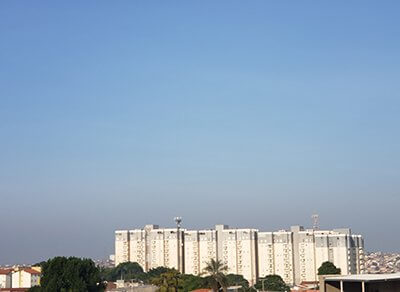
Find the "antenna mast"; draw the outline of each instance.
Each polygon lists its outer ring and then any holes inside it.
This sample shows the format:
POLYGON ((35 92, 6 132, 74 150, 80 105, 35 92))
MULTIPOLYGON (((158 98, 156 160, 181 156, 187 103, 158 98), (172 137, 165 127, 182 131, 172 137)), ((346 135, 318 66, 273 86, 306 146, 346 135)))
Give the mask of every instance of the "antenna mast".
POLYGON ((319 216, 318 214, 314 214, 310 217, 312 218, 313 226, 313 230, 319 230, 319 216))

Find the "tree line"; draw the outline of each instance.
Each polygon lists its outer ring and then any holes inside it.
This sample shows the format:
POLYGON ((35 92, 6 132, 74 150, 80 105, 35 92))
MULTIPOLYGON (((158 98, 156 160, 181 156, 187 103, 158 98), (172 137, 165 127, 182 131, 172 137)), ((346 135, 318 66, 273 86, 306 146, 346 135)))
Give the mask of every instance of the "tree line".
MULTIPOLYGON (((203 288, 211 289, 215 292, 220 291, 226 292, 228 287, 234 286, 238 287, 238 292, 254 292, 258 290, 281 291, 290 291, 290 288, 279 275, 269 275, 263 278, 260 278, 254 286, 250 287, 249 283, 242 275, 228 274, 228 268, 220 261, 212 259, 207 264, 201 276, 180 273, 174 269, 163 267, 153 268, 146 273, 138 263, 130 262, 122 263, 113 268, 97 267, 91 259, 84 259, 73 257, 56 257, 40 264, 42 268, 41 287, 35 286, 28 291, 33 292, 99 292, 104 291, 107 282, 114 282, 118 280, 137 282, 145 284, 150 284, 158 286, 160 292, 187 292, 203 288)), ((340 274, 340 269, 336 268, 331 262, 324 262, 318 271, 318 275, 327 274, 340 274)))

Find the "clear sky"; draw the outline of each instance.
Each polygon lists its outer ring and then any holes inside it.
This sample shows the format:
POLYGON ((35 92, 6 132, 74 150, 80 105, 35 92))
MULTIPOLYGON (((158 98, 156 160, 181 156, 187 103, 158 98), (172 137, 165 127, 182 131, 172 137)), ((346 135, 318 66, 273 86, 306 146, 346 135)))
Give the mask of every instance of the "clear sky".
POLYGON ((173 227, 173 216, 182 215, 186 228, 210 228, 218 222, 240 227, 252 227, 270 231, 298 224, 310 227, 312 213, 319 213, 321 228, 348 227, 365 236, 367 250, 400 251, 399 219, 400 193, 400 1, 231 1, 3 1, 0 7, 0 264, 33 262, 57 255, 71 255, 103 258, 113 252, 114 229, 137 228, 150 223, 173 227))

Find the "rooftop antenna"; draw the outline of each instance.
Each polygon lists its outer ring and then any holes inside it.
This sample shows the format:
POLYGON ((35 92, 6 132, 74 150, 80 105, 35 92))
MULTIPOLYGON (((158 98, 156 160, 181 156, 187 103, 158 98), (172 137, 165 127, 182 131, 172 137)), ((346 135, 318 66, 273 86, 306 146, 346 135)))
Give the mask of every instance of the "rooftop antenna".
POLYGON ((174 220, 178 228, 179 227, 180 228, 181 227, 182 217, 175 217, 174 220))
MULTIPOLYGON (((177 268, 178 272, 182 272, 183 270, 183 268, 181 270, 181 266, 183 267, 183 263, 181 255, 182 244, 180 240, 180 231, 182 219, 182 217, 178 216, 174 218, 177 228, 177 268), (182 264, 181 262, 182 260, 182 264)), ((182 241, 183 243, 183 239, 182 237, 182 241)))
POLYGON ((318 214, 314 214, 310 217, 312 218, 313 226, 313 230, 319 230, 319 216, 318 214))

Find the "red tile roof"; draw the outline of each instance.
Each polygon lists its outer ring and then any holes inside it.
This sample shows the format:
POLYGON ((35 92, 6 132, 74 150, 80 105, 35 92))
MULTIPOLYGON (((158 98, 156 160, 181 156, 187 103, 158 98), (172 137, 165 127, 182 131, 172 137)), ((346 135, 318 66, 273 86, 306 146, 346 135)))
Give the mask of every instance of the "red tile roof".
POLYGON ((13 269, 0 269, 0 274, 6 275, 10 273, 12 270, 13 269))
POLYGON ((35 270, 31 268, 25 268, 22 270, 28 273, 33 274, 40 275, 41 273, 36 270, 35 270))

